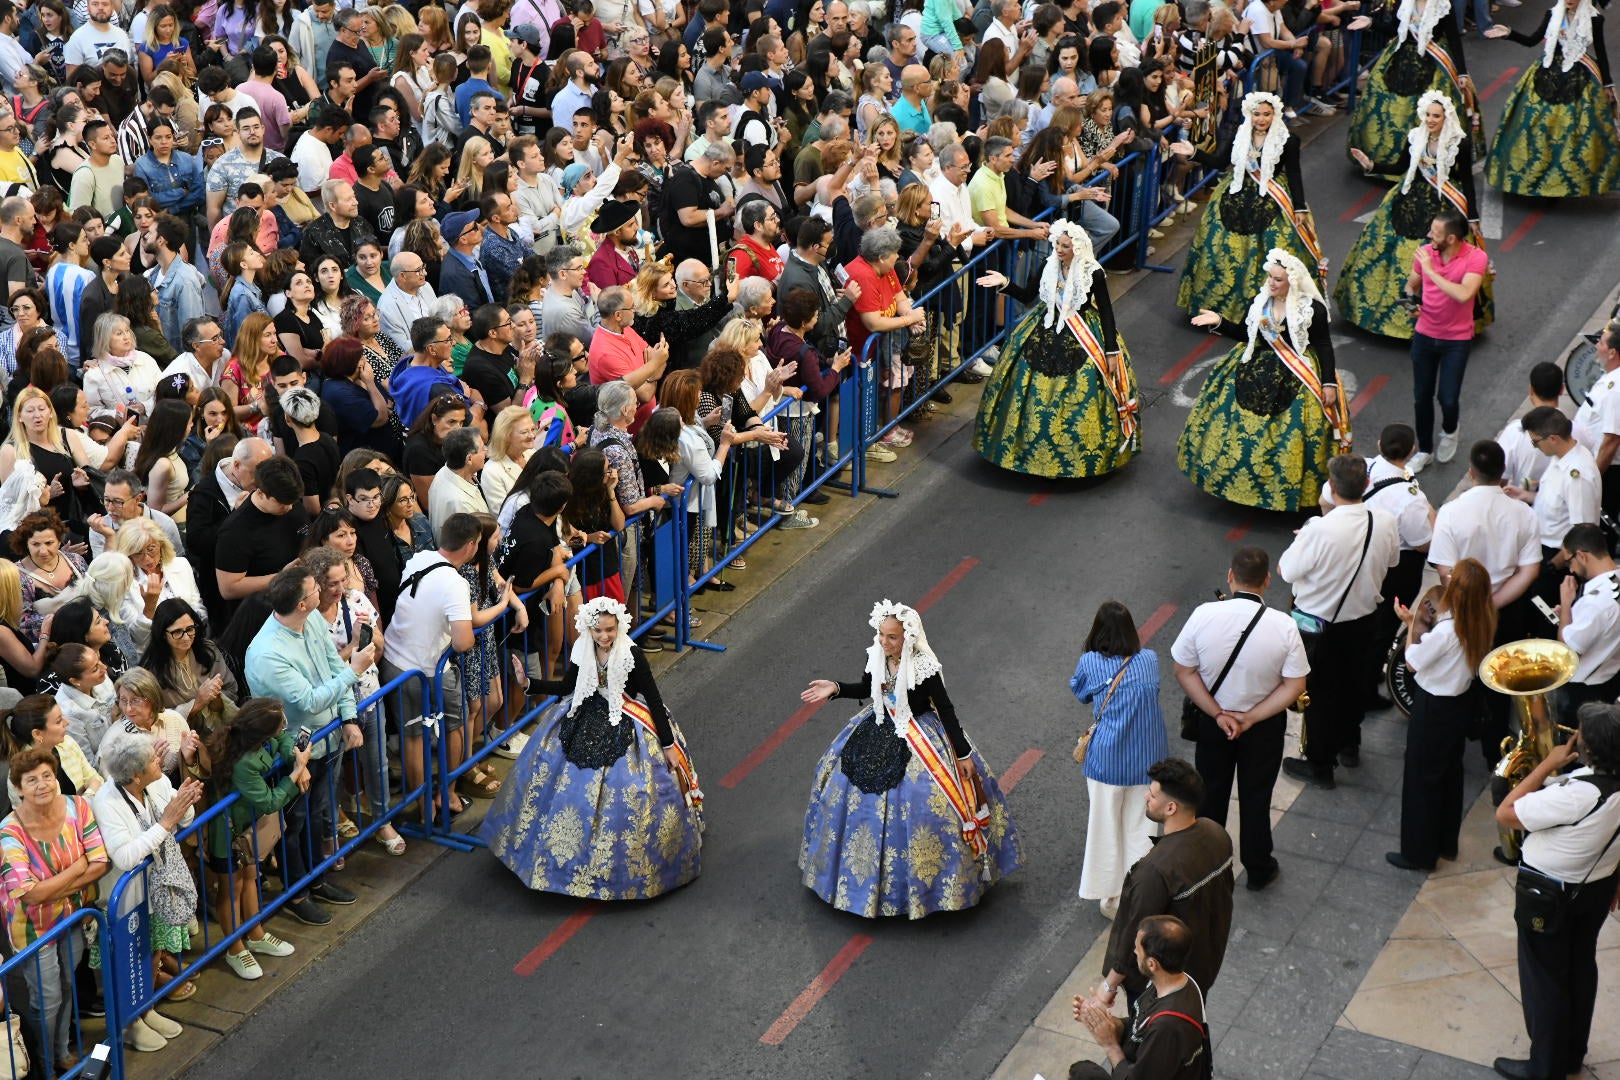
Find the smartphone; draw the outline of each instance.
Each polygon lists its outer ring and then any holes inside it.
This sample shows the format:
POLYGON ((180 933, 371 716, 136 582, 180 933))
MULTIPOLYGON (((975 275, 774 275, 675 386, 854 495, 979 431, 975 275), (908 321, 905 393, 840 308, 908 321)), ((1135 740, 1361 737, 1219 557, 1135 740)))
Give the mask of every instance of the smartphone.
POLYGON ((372 643, 374 635, 372 626, 369 622, 361 625, 357 640, 357 648, 362 650, 368 647, 372 643))
POLYGON ((310 733, 302 730, 295 741, 295 749, 301 752, 308 750, 311 743, 310 733))
POLYGON ((1156 25, 1154 28, 1153 36, 1156 42, 1163 42, 1163 25, 1156 25))
POLYGON ((931 220, 939 220, 941 217, 941 206, 937 201, 931 203, 931 220))
POLYGON ((1557 615, 1554 609, 1547 604, 1545 600, 1538 596, 1531 596, 1531 602, 1536 608, 1549 622, 1556 626, 1557 624, 1557 615))

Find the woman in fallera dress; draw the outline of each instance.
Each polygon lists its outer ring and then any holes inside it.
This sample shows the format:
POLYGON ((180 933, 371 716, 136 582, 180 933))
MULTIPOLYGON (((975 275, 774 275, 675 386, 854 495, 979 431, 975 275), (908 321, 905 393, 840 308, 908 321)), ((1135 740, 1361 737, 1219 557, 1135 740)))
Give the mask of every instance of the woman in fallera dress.
POLYGON ((1052 247, 1037 287, 1015 286, 997 271, 976 279, 980 286, 993 287, 1029 306, 1002 347, 1002 360, 987 379, 975 426, 974 446, 987 460, 1005 469, 1043 477, 1092 477, 1115 470, 1130 460, 1140 447, 1136 378, 1114 321, 1105 272, 1095 258, 1087 232, 1073 222, 1057 221, 1049 234, 1052 247))
POLYGON ((1489 183, 1508 194, 1547 197, 1566 197, 1605 194, 1620 185, 1620 137, 1616 130, 1615 96, 1604 35, 1604 18, 1589 0, 1556 0, 1536 32, 1527 36, 1498 23, 1485 36, 1510 38, 1519 44, 1542 47, 1540 62, 1530 67, 1509 96, 1485 173, 1489 183))
POLYGON ((847 723, 820 760, 813 784, 799 857, 804 884, 832 906, 866 917, 902 915, 912 918, 975 906, 993 882, 1017 869, 1021 861, 1017 834, 1000 788, 963 732, 940 675, 940 663, 928 645, 917 611, 885 599, 874 607, 869 622, 875 631, 862 680, 848 684, 815 679, 800 697, 809 704, 837 697, 874 700, 847 723))
MULTIPOLYGON (((1415 327, 1416 311, 1402 300, 1417 248, 1428 241, 1429 227, 1442 208, 1453 207, 1470 222, 1473 244, 1484 251, 1474 179, 1471 141, 1461 125, 1450 99, 1439 91, 1426 91, 1419 99, 1419 123, 1410 133, 1398 159, 1378 163, 1356 148, 1350 153, 1369 174, 1400 174, 1404 178, 1380 201, 1346 259, 1333 295, 1341 317, 1366 331, 1410 341, 1415 327)), ((1486 277, 1476 304, 1475 332, 1480 332, 1495 319, 1490 275, 1486 277)))
POLYGON ((1334 453, 1347 452, 1351 442, 1349 418, 1338 393, 1328 313, 1312 275, 1295 256, 1276 249, 1265 259, 1266 283, 1251 304, 1244 323, 1235 323, 1210 310, 1199 311, 1191 323, 1240 341, 1214 365, 1191 411, 1178 444, 1177 465, 1201 490, 1225 500, 1262 509, 1295 512, 1314 504, 1326 479, 1328 458, 1334 453))
POLYGON ((1321 252, 1306 201, 1301 171, 1299 141, 1292 137, 1283 117, 1283 102, 1274 94, 1255 91, 1245 96, 1241 106, 1243 118, 1225 156, 1218 149, 1212 157, 1231 161, 1231 176, 1218 182, 1196 230, 1178 292, 1178 305, 1190 312, 1208 308, 1233 321, 1240 321, 1263 282, 1263 261, 1267 252, 1277 248, 1289 251, 1309 267, 1321 266, 1321 252))
MULTIPOLYGON (((1401 155, 1408 132, 1419 122, 1418 97, 1427 90, 1437 90, 1448 95, 1458 116, 1471 116, 1467 100, 1472 91, 1464 57, 1460 29, 1449 0, 1400 0, 1396 15, 1396 35, 1373 64, 1363 91, 1357 95, 1347 138, 1347 151, 1359 150, 1374 162, 1393 162, 1401 155)), ((1481 141, 1478 129, 1470 119, 1476 141, 1481 141)))
POLYGON ((578 635, 563 680, 530 680, 531 694, 558 694, 561 699, 542 714, 480 830, 491 851, 531 889, 602 900, 649 899, 683 886, 699 876, 702 837, 702 795, 682 737, 666 711, 642 651, 631 641, 625 607, 613 598, 600 597, 582 606, 574 620, 578 635))

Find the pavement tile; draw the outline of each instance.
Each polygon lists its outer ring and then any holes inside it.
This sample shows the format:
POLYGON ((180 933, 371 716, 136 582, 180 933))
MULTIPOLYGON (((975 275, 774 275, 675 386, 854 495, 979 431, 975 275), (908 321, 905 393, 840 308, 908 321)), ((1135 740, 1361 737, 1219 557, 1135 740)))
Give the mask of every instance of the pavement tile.
POLYGON ((1501 869, 1502 865, 1494 859, 1492 852, 1499 841, 1494 820, 1494 809, 1488 791, 1484 791, 1471 804, 1465 816, 1459 840, 1459 855, 1456 861, 1442 861, 1435 872, 1435 877, 1447 877, 1476 872, 1501 869))
MULTIPOLYGON (((1438 1053, 1424 1053, 1407 1080, 1497 1080, 1497 1074, 1487 1064, 1483 1065, 1438 1053)), ((1516 1056, 1528 1056, 1528 1047, 1516 1056)))
POLYGON ((1366 961, 1340 956, 1291 941, 1279 953, 1270 975, 1250 999, 1244 1021, 1245 1028, 1259 1035, 1296 1040, 1300 1044, 1316 1045, 1326 1038, 1360 981, 1366 961))
POLYGON ((1295 932, 1292 942, 1364 964, 1369 957, 1376 956, 1388 937, 1391 928, 1389 917, 1326 902, 1314 907, 1295 932))
POLYGON ((1228 1029, 1241 1022, 1246 1013, 1248 1003, 1260 984, 1236 977, 1224 965, 1216 986, 1207 996, 1205 1004, 1206 1017, 1213 1031, 1228 1029))
POLYGON ((991 1080, 1029 1080, 1038 1074, 1050 1080, 1062 1080, 1067 1077, 1070 1064, 1079 1060, 1107 1061, 1100 1049, 1091 1041, 1056 1033, 1043 1028, 1030 1028, 1019 1040, 993 1073, 991 1080))
MULTIPOLYGON (((1296 799, 1293 808, 1310 816, 1357 826, 1367 826, 1385 797, 1381 791, 1344 784, 1330 790, 1308 785, 1296 799)), ((1348 770, 1339 769, 1341 775, 1348 770)))
POLYGON ((1225 1034, 1215 1055, 1221 1075, 1237 1080, 1294 1080, 1302 1075, 1309 1066, 1315 1053, 1315 1039, 1287 1033, 1268 1035, 1234 1027, 1225 1034))
POLYGON ((1268 979, 1274 966, 1284 949, 1285 941, 1240 928, 1234 928, 1231 933, 1216 986, 1223 991, 1228 978, 1253 986, 1258 986, 1268 979))
POLYGON ((1424 1052, 1393 1040, 1381 1038, 1341 1027, 1335 1027, 1317 1053, 1311 1064, 1311 1075, 1331 1078, 1331 1080, 1406 1080, 1424 1052))
POLYGON ((1391 931, 1418 893, 1417 882, 1408 879, 1407 874, 1388 866, 1389 874, 1369 872, 1350 866, 1341 866, 1335 870, 1324 889, 1321 898, 1325 902, 1368 913, 1386 922, 1391 931))
POLYGON ((1352 848, 1361 831, 1359 826, 1307 815, 1297 809, 1284 814, 1282 819, 1273 829, 1273 842, 1277 851, 1305 855, 1319 859, 1329 859, 1352 848))
POLYGON ((1620 1080, 1620 1060, 1596 1064, 1588 1064, 1587 1071, 1597 1080, 1620 1080))
POLYGON ((1239 888, 1234 905, 1233 926, 1254 931, 1270 937, 1285 939, 1292 934, 1316 902, 1336 868, 1334 864, 1300 856, 1286 855, 1279 859, 1281 872, 1277 880, 1265 890, 1255 893, 1239 888))
POLYGON ((1440 1054, 1488 1065, 1497 1056, 1525 1056, 1529 1049, 1522 1023, 1513 1022, 1519 1015, 1518 1005, 1491 972, 1480 970, 1357 992, 1344 1013, 1359 1031, 1394 1039, 1440 1054))
POLYGON ((1392 837, 1398 837, 1400 829, 1400 796, 1398 792, 1389 795, 1383 800, 1367 824, 1367 829, 1392 837))
POLYGON ((1398 835, 1376 831, 1369 827, 1360 836, 1344 858, 1344 865, 1380 877, 1386 877, 1408 883, 1414 891, 1426 876, 1424 873, 1399 869, 1388 863, 1385 857, 1386 853, 1399 848, 1398 835))
POLYGON ((1391 935, 1391 939, 1435 939, 1452 940, 1441 924, 1422 906, 1414 904, 1407 910, 1391 935))
POLYGON ((1361 984, 1360 991, 1479 970, 1480 966, 1477 960, 1455 941, 1448 938, 1441 940, 1407 940, 1391 939, 1381 951, 1361 984))
POLYGON ((1359 789, 1379 791, 1385 793, 1399 793, 1402 782, 1404 747, 1394 753, 1384 752, 1383 746, 1363 743, 1361 764, 1354 768, 1341 768, 1337 773, 1337 781, 1341 787, 1347 786, 1359 789))

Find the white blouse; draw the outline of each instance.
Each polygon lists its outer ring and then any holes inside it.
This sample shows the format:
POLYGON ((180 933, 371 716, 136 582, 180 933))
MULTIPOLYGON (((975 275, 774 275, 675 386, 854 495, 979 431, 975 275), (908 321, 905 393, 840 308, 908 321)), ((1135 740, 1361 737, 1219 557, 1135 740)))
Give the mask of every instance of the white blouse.
POLYGON ((1438 697, 1459 697, 1467 691, 1475 675, 1474 669, 1468 664, 1463 644, 1456 633, 1454 621, 1446 615, 1417 642, 1406 645, 1405 656, 1408 664, 1413 670, 1417 684, 1429 693, 1438 697))

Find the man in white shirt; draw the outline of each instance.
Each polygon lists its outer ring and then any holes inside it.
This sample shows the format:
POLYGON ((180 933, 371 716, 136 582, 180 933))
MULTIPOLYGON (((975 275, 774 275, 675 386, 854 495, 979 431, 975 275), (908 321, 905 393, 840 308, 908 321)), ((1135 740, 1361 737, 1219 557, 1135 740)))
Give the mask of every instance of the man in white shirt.
POLYGON ((87 21, 72 33, 65 46, 63 57, 67 65, 67 74, 70 82, 80 66, 99 63, 103 54, 112 49, 122 49, 127 56, 135 57, 136 50, 128 34, 112 22, 116 6, 113 0, 87 0, 87 21))
POLYGON ((1283 768, 1294 779, 1332 789, 1336 765, 1359 766, 1360 727, 1365 711, 1365 677, 1377 647, 1375 610, 1382 602, 1381 589, 1387 571, 1399 562, 1399 531, 1395 517, 1386 510, 1363 506, 1362 497, 1368 486, 1368 469, 1364 459, 1342 454, 1329 460, 1329 480, 1334 507, 1327 515, 1306 522, 1278 562, 1279 575, 1294 585, 1294 609, 1320 620, 1322 629, 1311 656, 1312 665, 1307 690, 1311 702, 1304 712, 1304 757, 1284 759, 1283 768))
POLYGON ((183 373, 190 378, 194 388, 204 389, 214 384, 212 375, 226 351, 221 327, 215 317, 203 315, 188 320, 182 330, 179 343, 186 351, 179 354, 162 372, 165 377, 183 373))
POLYGON ((15 94, 14 77, 23 66, 33 62, 33 58, 17 39, 20 20, 17 6, 9 0, 0 3, 0 82, 6 94, 15 94))
MULTIPOLYGON (((941 221, 941 240, 968 231, 959 245, 969 258, 976 247, 991 242, 992 230, 977 224, 967 183, 971 168, 971 157, 961 145, 953 143, 941 148, 938 158, 939 176, 927 182, 933 201, 939 205, 941 221)), ((994 369, 981 358, 963 373, 961 381, 970 383, 982 381, 994 369)), ((950 355, 956 355, 961 322, 958 317, 943 326, 950 355)))
POLYGON ((310 128, 303 133, 295 143, 290 159, 299 166, 298 185, 310 198, 317 208, 322 208, 321 185, 329 180, 334 159, 333 147, 340 147, 353 122, 352 117, 347 111, 336 109, 323 109, 316 112, 310 128))
POLYGON ((1574 525, 1598 523, 1601 515, 1601 483, 1595 457, 1574 439, 1572 421, 1556 408, 1539 407, 1526 414, 1521 423, 1536 448, 1550 459, 1538 489, 1528 490, 1509 485, 1503 488, 1509 495, 1531 505, 1536 513, 1544 566, 1533 592, 1550 606, 1557 603, 1564 568, 1559 554, 1563 538, 1574 525))
POLYGON ((1243 18, 1249 22, 1256 54, 1272 49, 1272 60, 1283 79, 1281 96, 1285 105, 1285 119, 1297 119, 1296 109, 1316 114, 1332 115, 1332 106, 1305 97, 1305 82, 1308 66, 1303 54, 1309 42, 1308 38, 1295 36, 1287 27, 1280 11, 1287 0, 1253 0, 1243 12, 1243 18))
POLYGON ((108 511, 108 515, 93 515, 87 520, 90 527, 89 543, 92 559, 102 554, 121 526, 130 521, 144 517, 157 524, 174 548, 177 555, 185 555, 185 548, 178 527, 171 517, 146 505, 144 483, 132 472, 121 469, 115 469, 108 473, 105 483, 103 503, 108 511))
MULTIPOLYGON (((1531 487, 1537 485, 1545 470, 1549 460, 1532 445, 1518 417, 1513 417, 1494 439, 1502 447, 1505 457, 1504 475, 1509 482, 1521 487, 1531 487)), ((1541 406, 1558 406, 1563 390, 1563 370, 1558 364, 1544 361, 1533 366, 1529 378, 1529 401, 1532 409, 1541 406)))
POLYGON ((1603 530, 1598 525, 1582 524, 1570 529, 1560 548, 1570 574, 1561 581, 1557 612, 1559 640, 1580 656, 1573 675, 1563 689, 1560 704, 1561 723, 1575 727, 1577 708, 1588 700, 1612 704, 1620 694, 1620 570, 1611 556, 1603 530))
MULTIPOLYGON (((1009 62, 1019 53, 1019 37, 1017 26, 1022 14, 1022 8, 1018 0, 1002 0, 997 9, 996 15, 984 32, 981 45, 994 40, 1001 41, 1006 49, 1009 62)), ((1010 77, 1010 73, 1016 70, 1016 65, 1010 65, 1008 73, 1004 73, 1004 77, 1010 77)))
POLYGON ((445 439, 442 446, 445 462, 433 479, 429 491, 429 520, 436 533, 449 518, 455 514, 488 513, 489 509, 478 482, 478 474, 488 460, 483 438, 476 428, 465 427, 453 430, 445 439))
POLYGON ((1304 690, 1310 669, 1298 627, 1286 613, 1265 607, 1264 593, 1270 581, 1270 557, 1258 546, 1235 550, 1227 577, 1228 598, 1200 605, 1193 612, 1171 648, 1177 679, 1190 701, 1200 710, 1194 762, 1205 784, 1205 796, 1198 813, 1225 827, 1234 775, 1238 784, 1241 861, 1247 872, 1246 888, 1254 892, 1265 888, 1278 874, 1270 827, 1270 799, 1284 754, 1287 710, 1304 690))
POLYGON ((1596 354, 1605 372, 1588 392, 1587 401, 1579 408, 1573 421, 1577 439, 1594 455, 1602 480, 1602 503, 1604 511, 1613 515, 1620 507, 1620 470, 1610 470, 1620 446, 1620 393, 1614 392, 1620 385, 1620 321, 1611 321, 1600 331, 1595 342, 1596 354))

